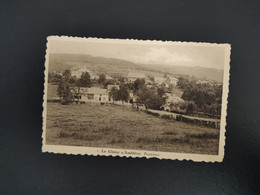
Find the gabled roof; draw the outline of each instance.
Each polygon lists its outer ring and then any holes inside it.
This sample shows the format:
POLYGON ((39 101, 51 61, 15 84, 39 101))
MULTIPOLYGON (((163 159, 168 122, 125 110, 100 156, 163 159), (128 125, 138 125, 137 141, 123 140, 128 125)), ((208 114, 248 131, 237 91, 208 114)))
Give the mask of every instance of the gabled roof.
POLYGON ((91 94, 102 95, 106 95, 107 93, 107 89, 104 89, 96 87, 92 87, 90 88, 82 88, 83 92, 86 94, 91 94))
POLYGON ((114 78, 109 75, 107 73, 105 76, 106 79, 112 79, 114 78))

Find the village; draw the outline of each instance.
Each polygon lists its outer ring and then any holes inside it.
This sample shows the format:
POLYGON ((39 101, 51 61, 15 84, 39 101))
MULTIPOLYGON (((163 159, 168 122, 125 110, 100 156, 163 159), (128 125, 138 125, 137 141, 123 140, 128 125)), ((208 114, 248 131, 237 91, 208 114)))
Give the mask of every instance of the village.
MULTIPOLYGON (((67 70, 63 72, 54 72, 49 76, 51 80, 50 82, 56 81, 55 78, 61 81, 68 81, 68 92, 64 92, 66 82, 61 87, 61 82, 56 89, 57 93, 52 96, 49 96, 48 101, 51 102, 59 102, 77 104, 96 103, 108 106, 114 105, 127 106, 139 111, 143 111, 148 114, 166 119, 182 121, 194 124, 218 128, 220 127, 220 121, 217 115, 208 115, 202 112, 199 112, 194 109, 194 103, 190 103, 182 98, 183 94, 183 91, 179 89, 180 85, 178 77, 169 74, 165 74, 160 77, 156 76, 147 75, 141 72, 134 72, 130 70, 123 74, 113 73, 99 73, 90 70, 85 67, 75 70, 67 70)), ((195 84, 209 86, 219 85, 208 79, 204 78, 196 80, 195 84)))

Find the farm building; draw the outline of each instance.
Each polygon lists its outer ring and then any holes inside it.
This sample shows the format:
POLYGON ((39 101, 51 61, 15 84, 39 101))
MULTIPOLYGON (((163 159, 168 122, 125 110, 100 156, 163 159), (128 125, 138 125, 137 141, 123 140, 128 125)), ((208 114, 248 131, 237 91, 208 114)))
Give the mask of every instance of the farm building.
POLYGON ((184 101, 183 99, 179 97, 174 94, 170 93, 166 93, 165 96, 166 96, 166 100, 165 105, 161 107, 163 109, 167 111, 170 111, 171 109, 171 104, 176 104, 181 102, 185 102, 184 101))
POLYGON ((82 94, 80 98, 80 101, 89 102, 105 102, 109 101, 109 97, 108 94, 107 89, 104 89, 96 87, 93 87, 89 88, 81 88, 82 92, 82 94))

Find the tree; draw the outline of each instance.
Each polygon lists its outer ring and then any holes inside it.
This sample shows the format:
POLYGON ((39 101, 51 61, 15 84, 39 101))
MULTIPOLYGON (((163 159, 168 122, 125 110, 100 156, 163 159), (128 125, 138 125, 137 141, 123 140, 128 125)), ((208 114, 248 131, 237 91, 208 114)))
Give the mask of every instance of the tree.
POLYGON ((109 94, 110 98, 114 99, 113 100, 113 105, 115 100, 117 101, 118 99, 118 89, 116 87, 112 87, 112 88, 109 94))
POLYGON ((195 111, 195 107, 194 103, 190 102, 191 103, 188 103, 186 110, 186 114, 188 114, 188 115, 192 113, 193 113, 194 109, 195 111))
POLYGON ((161 86, 157 88, 157 92, 160 97, 164 97, 166 92, 166 90, 165 86, 161 86))
POLYGON ((168 78, 168 74, 166 72, 164 75, 164 78, 168 78))
POLYGON ((152 76, 148 76, 148 77, 151 82, 155 82, 155 78, 152 76))
POLYGON ((136 93, 139 89, 141 89, 145 84, 145 79, 141 79, 139 78, 134 81, 134 87, 136 93))
POLYGON ((65 80, 61 80, 61 81, 57 89, 58 94, 61 100, 61 103, 64 104, 69 104, 73 102, 74 98, 71 92, 70 86, 68 82, 65 80))
POLYGON ((181 76, 181 77, 178 78, 177 86, 180 88, 185 90, 186 89, 189 87, 192 87, 196 85, 196 80, 194 78, 186 77, 181 76))
POLYGON ((103 84, 104 84, 105 80, 106 82, 106 78, 105 74, 100 74, 99 76, 98 83, 103 84))
POLYGON ((53 73, 49 73, 48 76, 48 82, 51 83, 60 83, 61 79, 62 81, 62 76, 63 75, 59 74, 52 72, 53 73))
POLYGON ((103 83, 104 87, 107 87, 109 85, 115 85, 116 81, 114 80, 107 80, 103 83))
POLYGON ((121 83, 125 83, 123 82, 127 81, 127 78, 125 77, 120 76, 118 79, 118 81, 121 83))
POLYGON ((119 100, 123 101, 122 102, 122 106, 123 104, 123 103, 128 101, 129 99, 129 92, 128 88, 124 85, 121 85, 119 91, 118 89, 117 93, 116 97, 117 95, 116 99, 119 100))
POLYGON ((137 102, 145 105, 146 108, 154 109, 158 110, 162 107, 161 106, 165 104, 165 99, 163 97, 159 96, 157 90, 150 89, 146 87, 142 87, 144 88, 139 89, 137 93, 138 99, 137 97, 137 102))
POLYGON ((64 77, 67 82, 71 77, 71 71, 67 69, 67 70, 64 71, 63 74, 64 77))
POLYGON ((74 81, 74 85, 72 89, 74 94, 74 98, 75 97, 77 101, 75 102, 79 103, 80 98, 83 94, 81 90, 81 81, 79 79, 75 79, 74 81))
POLYGON ((134 86, 134 84, 132 83, 127 83, 125 84, 124 84, 130 91, 135 89, 134 86))
POLYGON ((87 72, 83 72, 85 73, 82 73, 80 80, 81 86, 84 87, 91 87, 91 81, 90 74, 87 72))

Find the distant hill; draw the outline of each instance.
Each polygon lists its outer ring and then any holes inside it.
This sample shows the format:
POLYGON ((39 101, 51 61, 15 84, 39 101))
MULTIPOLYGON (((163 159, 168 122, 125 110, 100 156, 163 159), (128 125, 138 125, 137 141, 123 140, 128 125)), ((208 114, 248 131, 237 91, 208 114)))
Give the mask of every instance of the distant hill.
POLYGON ((206 78, 220 82, 224 81, 223 80, 223 77, 224 71, 213 68, 208 68, 196 66, 192 67, 184 66, 171 66, 167 65, 149 64, 138 64, 145 67, 149 67, 149 69, 158 70, 162 71, 160 72, 170 73, 176 75, 185 75, 194 76, 198 78, 202 78, 206 77, 206 78))
POLYGON ((58 71, 62 72, 67 69, 76 70, 86 66, 86 68, 99 73, 116 73, 121 74, 125 77, 128 71, 135 72, 143 73, 147 75, 157 76, 158 77, 162 76, 166 73, 174 75, 187 75, 194 76, 200 78, 205 77, 217 81, 222 81, 223 77, 223 70, 218 71, 217 69, 198 67, 169 66, 165 65, 147 64, 138 64, 134 63, 124 60, 116 59, 112 58, 96 57, 90 55, 82 54, 50 54, 49 69, 50 72, 54 71, 58 71))
POLYGON ((62 72, 67 69, 73 70, 82 69, 85 65, 87 69, 100 73, 115 73, 122 74, 122 76, 126 76, 128 72, 128 71, 135 72, 143 73, 148 75, 157 76, 163 76, 163 73, 160 72, 156 70, 151 70, 147 67, 144 67, 134 63, 127 61, 118 59, 110 58, 98 57, 94 57, 90 55, 78 54, 50 54, 49 63, 49 70, 50 72, 54 71, 58 71, 62 72))

